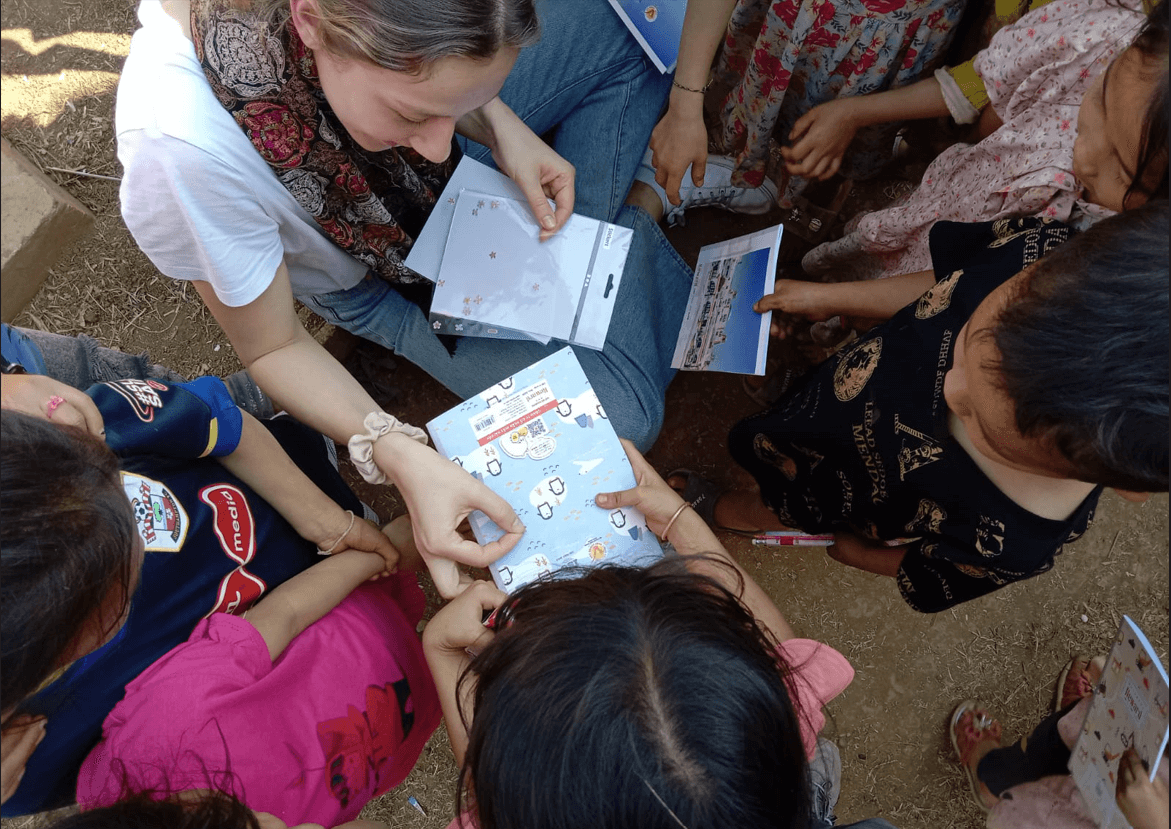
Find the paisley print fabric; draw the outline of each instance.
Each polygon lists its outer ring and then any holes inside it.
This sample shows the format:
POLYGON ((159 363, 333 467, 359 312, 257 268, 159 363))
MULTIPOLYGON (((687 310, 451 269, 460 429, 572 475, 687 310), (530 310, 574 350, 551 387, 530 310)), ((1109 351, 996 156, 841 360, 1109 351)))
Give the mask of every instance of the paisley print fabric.
POLYGON ((327 102, 318 79, 316 61, 291 24, 274 27, 233 6, 231 0, 198 0, 192 3, 192 31, 196 54, 216 97, 236 121, 265 162, 302 207, 312 215, 331 240, 383 278, 395 284, 427 283, 425 279, 407 268, 402 262, 459 158, 457 146, 443 164, 429 162, 409 148, 397 147, 379 152, 366 151, 349 136, 327 102))

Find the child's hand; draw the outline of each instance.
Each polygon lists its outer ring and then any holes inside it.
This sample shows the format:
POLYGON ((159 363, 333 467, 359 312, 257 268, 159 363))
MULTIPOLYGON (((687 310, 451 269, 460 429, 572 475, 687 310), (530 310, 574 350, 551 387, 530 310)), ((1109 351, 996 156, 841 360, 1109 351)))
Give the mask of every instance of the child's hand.
POLYGON ((479 580, 473 582, 454 599, 441 609, 425 628, 423 634, 423 643, 426 650, 454 652, 465 651, 477 653, 490 641, 494 634, 483 625, 484 611, 497 609, 508 596, 489 581, 479 580))
POLYGON ((350 520, 348 514, 342 513, 340 518, 346 522, 331 537, 317 541, 321 549, 328 549, 328 545, 336 543, 331 551, 334 555, 349 550, 376 554, 383 558, 386 566, 382 572, 375 575, 374 579, 397 572, 400 557, 399 552, 387 536, 379 528, 362 518, 355 518, 352 525, 346 530, 350 520), (337 535, 345 530, 344 535, 337 535))
POLYGON ((858 129, 855 117, 857 105, 853 98, 841 98, 815 107, 797 120, 789 136, 792 146, 780 148, 789 173, 811 179, 823 180, 831 177, 838 172, 845 152, 858 129))
POLYGON ((1116 794, 1117 805, 1129 823, 1136 829, 1167 829, 1169 822, 1169 799, 1168 790, 1163 780, 1157 776, 1154 782, 1150 780, 1149 773, 1135 749, 1131 747, 1125 751, 1120 761, 1116 794))
POLYGON ((43 738, 47 720, 43 717, 20 716, 14 718, 5 724, 0 740, 0 755, 3 759, 0 763, 0 803, 6 802, 17 790, 23 777, 27 763, 43 738))
POLYGON ((51 420, 55 423, 78 427, 101 439, 105 436, 103 419, 93 400, 83 392, 49 377, 30 374, 5 374, 0 385, 0 407, 15 410, 34 417, 51 420))
MULTIPOLYGON (((836 315, 837 311, 833 306, 830 286, 821 283, 784 279, 776 280, 774 292, 757 301, 753 307, 756 312, 762 314, 769 311, 779 312, 789 315, 801 317, 814 322, 826 320, 836 315)), ((770 332, 774 336, 782 339, 792 335, 792 324, 786 320, 774 320, 770 332)))
POLYGON ((690 164, 692 183, 697 187, 703 184, 707 162, 708 137, 702 110, 703 96, 697 95, 691 111, 684 111, 684 106, 674 102, 653 130, 649 145, 651 150, 656 182, 664 188, 671 204, 678 205, 681 200, 679 191, 683 176, 690 164))
POLYGON ((632 467, 637 485, 634 489, 613 493, 598 493, 595 497, 595 503, 602 509, 614 509, 620 506, 633 506, 642 512, 651 531, 660 537, 667 524, 684 502, 679 493, 672 489, 629 441, 622 439, 622 444, 632 467))

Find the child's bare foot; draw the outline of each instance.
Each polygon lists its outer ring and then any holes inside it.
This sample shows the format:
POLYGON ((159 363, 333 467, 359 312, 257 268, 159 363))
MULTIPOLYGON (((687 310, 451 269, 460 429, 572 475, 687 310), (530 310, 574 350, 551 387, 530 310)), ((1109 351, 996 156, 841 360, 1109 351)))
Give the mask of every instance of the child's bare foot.
POLYGON ((679 468, 666 477, 667 484, 688 501, 713 529, 745 534, 751 534, 768 530, 782 530, 786 528, 764 504, 759 495, 759 490, 741 489, 722 491, 716 484, 689 470, 679 468))
POLYGON ((1105 656, 1090 657, 1084 654, 1078 654, 1071 659, 1058 678, 1055 700, 1055 711, 1060 711, 1093 693, 1093 689, 1105 668, 1105 656))
POLYGON ((951 719, 950 732, 953 749, 965 772, 974 798, 981 809, 987 812, 995 805, 998 799, 980 780, 977 771, 979 763, 988 752, 1001 746, 1001 727, 998 721, 991 717, 982 705, 972 700, 965 700, 954 711, 951 719))

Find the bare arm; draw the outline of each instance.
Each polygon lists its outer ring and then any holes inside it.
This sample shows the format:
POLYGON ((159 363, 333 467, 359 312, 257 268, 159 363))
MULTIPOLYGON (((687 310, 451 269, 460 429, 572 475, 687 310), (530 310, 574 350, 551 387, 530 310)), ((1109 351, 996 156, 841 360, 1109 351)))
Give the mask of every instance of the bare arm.
POLYGON ((275 660, 296 636, 335 607, 358 586, 382 570, 385 565, 380 555, 357 551, 347 551, 327 558, 277 587, 265 598, 246 613, 247 620, 256 627, 266 643, 271 658, 275 660))
MULTIPOLYGON (((763 627, 779 642, 794 638, 794 632, 770 597, 735 560, 720 543, 700 516, 688 506, 681 511, 671 527, 667 538, 681 555, 709 556, 728 566, 720 566, 710 560, 695 559, 688 562, 689 570, 708 576, 739 596, 741 601, 763 627)), ((620 506, 633 506, 642 511, 647 520, 648 528, 660 536, 665 526, 685 502, 656 472, 631 443, 623 439, 623 444, 635 473, 636 488, 614 493, 600 493, 594 497, 599 507, 610 509, 620 506)))
POLYGON ((935 284, 934 272, 924 271, 882 279, 837 283, 820 283, 782 279, 776 281, 774 292, 758 301, 753 307, 757 312, 778 311, 801 316, 813 321, 822 321, 837 315, 869 319, 886 320, 920 297, 935 284))
POLYGON ((908 86, 879 93, 840 98, 815 107, 796 121, 789 135, 791 146, 782 148, 782 155, 791 174, 818 179, 827 179, 837 172, 845 152, 857 131, 866 126, 896 121, 922 119, 950 115, 938 81, 932 76, 908 86))
POLYGON ((322 548, 329 548, 336 540, 339 550, 357 549, 375 553, 385 559, 386 572, 393 572, 397 565, 398 553, 385 535, 374 526, 359 518, 351 523, 350 516, 331 498, 322 491, 290 458, 273 435, 248 413, 243 412, 243 428, 237 449, 219 460, 228 469, 247 484, 291 524, 298 534, 322 548))
POLYGON ((707 154, 707 132, 703 116, 704 94, 689 90, 702 90, 706 85, 714 56, 725 31, 736 0, 690 0, 687 6, 674 80, 677 85, 672 87, 668 109, 652 134, 650 145, 656 180, 667 192, 669 200, 676 205, 680 200, 679 189, 682 177, 688 166, 692 165, 692 182, 699 187, 704 182, 707 154))
MULTIPOLYGON (((280 265, 270 286, 251 304, 233 308, 220 302, 209 282, 192 282, 258 383, 271 396, 280 401, 295 418, 344 444, 354 435, 365 433, 364 419, 368 413, 382 410, 358 382, 304 330, 294 311, 293 298, 286 267, 280 265)), ((401 433, 389 433, 374 444, 374 462, 399 486, 410 513, 416 517, 414 528, 416 541, 422 553, 454 559, 475 566, 485 566, 514 546, 524 527, 504 500, 453 463, 401 433), (480 509, 508 532, 501 540, 482 547, 462 538, 455 529, 473 509, 480 509)))
POLYGON ((476 581, 455 599, 441 609, 423 631, 424 653, 435 681, 456 765, 462 766, 468 742, 468 731, 459 711, 471 713, 473 682, 465 683, 463 697, 459 697, 458 681, 471 659, 471 653, 479 653, 495 635, 481 623, 483 612, 500 606, 507 596, 489 581, 476 581))

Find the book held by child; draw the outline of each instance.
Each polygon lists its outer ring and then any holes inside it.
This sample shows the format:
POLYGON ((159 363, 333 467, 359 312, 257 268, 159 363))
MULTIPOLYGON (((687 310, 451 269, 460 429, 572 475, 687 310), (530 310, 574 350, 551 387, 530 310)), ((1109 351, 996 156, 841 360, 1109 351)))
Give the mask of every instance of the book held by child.
POLYGON ((773 292, 783 226, 778 226, 703 247, 698 256, 694 279, 671 366, 675 369, 764 375, 772 312, 756 313, 754 303, 773 292))
POLYGON ((1129 824, 1116 806, 1116 793, 1120 759, 1127 749, 1133 747, 1149 769, 1153 780, 1168 739, 1168 674, 1146 636, 1129 617, 1124 615, 1079 736, 1072 750, 1068 766, 1090 813, 1102 829, 1127 829, 1129 824))
MULTIPOLYGON (((639 511, 626 507, 607 511, 595 505, 594 495, 635 487, 634 474, 620 442, 572 349, 565 347, 429 422, 427 427, 437 450, 457 463, 504 498, 526 525, 526 533, 509 553, 488 567, 497 585, 507 593, 562 568, 611 564, 646 566, 662 557, 662 548, 639 511)), ((502 537, 503 531, 478 510, 468 517, 477 542, 484 544, 502 537)))

